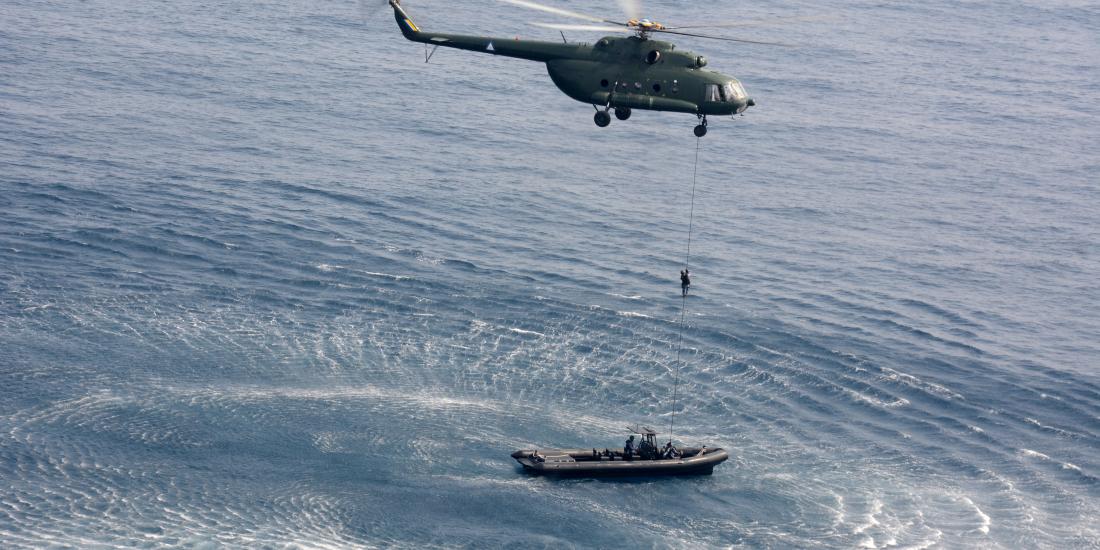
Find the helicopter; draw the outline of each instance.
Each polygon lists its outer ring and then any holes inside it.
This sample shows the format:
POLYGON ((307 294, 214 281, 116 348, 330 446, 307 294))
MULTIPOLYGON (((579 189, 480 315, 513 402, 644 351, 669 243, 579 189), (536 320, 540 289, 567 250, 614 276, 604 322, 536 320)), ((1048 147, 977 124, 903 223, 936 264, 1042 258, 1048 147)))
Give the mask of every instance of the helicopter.
POLYGON ((594 121, 598 127, 610 125, 612 109, 616 118, 624 121, 630 118, 633 109, 687 113, 696 115, 698 123, 694 128, 694 135, 701 138, 707 134, 707 116, 738 115, 756 104, 738 79, 706 69, 707 57, 677 48, 670 42, 653 39, 653 35, 670 34, 758 44, 780 45, 784 44, 696 34, 682 30, 706 27, 731 27, 739 24, 723 24, 669 27, 657 22, 630 16, 625 22, 590 16, 526 0, 500 0, 506 3, 567 17, 586 20, 597 25, 571 25, 535 24, 551 29, 626 32, 631 36, 605 36, 592 45, 566 42, 562 31, 563 43, 428 32, 420 29, 405 12, 399 0, 389 0, 401 32, 408 40, 434 46, 426 56, 426 62, 439 46, 542 62, 545 63, 552 81, 565 94, 578 101, 591 104, 596 110, 594 121))

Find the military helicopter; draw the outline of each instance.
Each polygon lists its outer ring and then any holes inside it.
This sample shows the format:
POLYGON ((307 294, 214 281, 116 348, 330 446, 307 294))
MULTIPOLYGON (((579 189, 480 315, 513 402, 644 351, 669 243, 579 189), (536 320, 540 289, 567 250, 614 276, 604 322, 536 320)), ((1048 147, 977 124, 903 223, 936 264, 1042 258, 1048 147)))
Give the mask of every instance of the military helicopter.
POLYGON ((529 0, 500 0, 514 5, 587 21, 598 25, 537 25, 560 30, 589 30, 633 33, 629 36, 604 36, 593 45, 572 43, 563 43, 428 32, 421 30, 402 8, 400 0, 389 0, 400 30, 408 40, 434 46, 426 61, 439 46, 544 62, 555 85, 568 96, 578 101, 591 104, 597 109, 593 119, 598 127, 607 127, 611 121, 611 109, 619 120, 627 120, 634 109, 678 112, 696 114, 698 121, 693 133, 699 138, 707 134, 707 115, 737 115, 756 104, 739 81, 733 77, 704 69, 708 59, 689 51, 677 50, 673 43, 652 39, 651 35, 670 34, 758 44, 783 45, 782 44, 696 34, 682 30, 707 27, 732 27, 740 24, 722 24, 669 27, 657 22, 633 17, 623 22, 591 16, 540 4, 529 0))

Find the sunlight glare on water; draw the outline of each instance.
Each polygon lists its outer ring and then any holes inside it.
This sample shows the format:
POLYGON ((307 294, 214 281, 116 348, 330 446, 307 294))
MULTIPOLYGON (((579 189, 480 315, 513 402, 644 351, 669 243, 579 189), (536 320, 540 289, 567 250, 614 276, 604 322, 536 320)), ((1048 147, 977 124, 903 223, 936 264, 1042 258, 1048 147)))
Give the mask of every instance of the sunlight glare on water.
MULTIPOLYGON (((843 548, 1083 548, 1100 546, 1100 331, 1098 270, 1100 9, 1089 3, 711 3, 702 8, 664 0, 645 1, 643 16, 667 23, 832 15, 830 20, 737 29, 740 38, 796 44, 782 48, 684 38, 677 45, 707 56, 713 69, 739 77, 758 104, 741 117, 713 119, 701 146, 676 439, 727 448, 732 457, 709 477, 613 482, 528 478, 508 455, 517 448, 620 446, 628 423, 668 426, 695 142, 692 116, 639 111, 602 129, 592 125, 592 109, 557 92, 541 64, 441 48, 426 65, 422 46, 403 40, 382 2, 0 2, 0 547, 156 547, 577 546, 843 548)), ((533 12, 501 4, 407 0, 403 4, 422 29, 560 41, 556 31, 528 26, 533 12)), ((618 5, 561 0, 558 7, 616 17, 618 5)), ((600 37, 575 31, 567 39, 592 42, 600 37)))

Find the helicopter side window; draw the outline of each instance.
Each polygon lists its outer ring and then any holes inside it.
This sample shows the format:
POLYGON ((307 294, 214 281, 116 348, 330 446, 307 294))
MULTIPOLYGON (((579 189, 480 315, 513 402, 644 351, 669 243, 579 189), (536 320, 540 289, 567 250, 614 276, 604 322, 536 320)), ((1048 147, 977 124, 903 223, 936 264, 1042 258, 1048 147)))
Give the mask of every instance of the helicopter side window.
POLYGON ((706 87, 706 93, 705 95, 706 101, 715 102, 722 101, 720 94, 718 85, 714 84, 707 84, 706 87))

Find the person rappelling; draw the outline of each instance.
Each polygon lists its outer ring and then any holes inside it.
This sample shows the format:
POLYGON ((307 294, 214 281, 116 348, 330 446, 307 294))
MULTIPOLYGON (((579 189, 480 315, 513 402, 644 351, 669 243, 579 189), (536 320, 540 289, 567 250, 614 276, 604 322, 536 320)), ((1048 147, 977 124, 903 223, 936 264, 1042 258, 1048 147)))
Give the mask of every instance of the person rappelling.
MULTIPOLYGON (((602 454, 597 449, 579 449, 543 450, 544 460, 538 461, 538 451, 529 449, 517 450, 510 455, 528 472, 560 476, 603 476, 620 475, 641 476, 711 474, 714 466, 728 459, 728 453, 720 448, 714 449, 690 447, 677 447, 673 445, 679 393, 678 389, 684 344, 683 338, 686 322, 687 297, 690 285, 690 266, 696 178, 693 174, 685 256, 680 273, 682 296, 677 334, 675 342, 675 359, 669 369, 673 379, 667 444, 660 446, 657 442, 657 433, 652 427, 637 425, 628 427, 630 435, 622 447, 622 452, 605 448, 602 454), (641 434, 641 442, 637 440, 635 434, 641 434)), ((699 145, 696 141, 696 171, 697 175, 699 145)))

